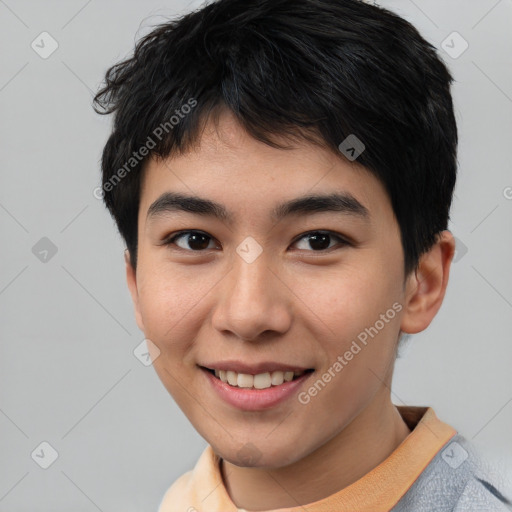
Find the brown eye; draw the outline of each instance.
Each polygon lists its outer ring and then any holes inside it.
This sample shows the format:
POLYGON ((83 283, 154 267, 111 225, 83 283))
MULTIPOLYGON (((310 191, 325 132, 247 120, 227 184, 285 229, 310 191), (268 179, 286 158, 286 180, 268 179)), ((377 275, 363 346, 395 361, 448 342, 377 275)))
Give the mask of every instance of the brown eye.
POLYGON ((324 251, 330 248, 330 242, 334 239, 338 241, 340 245, 344 246, 346 245, 350 245, 349 242, 337 235, 331 232, 325 231, 317 231, 304 234, 298 241, 305 239, 307 240, 306 244, 313 249, 313 252, 317 252, 324 251))
MULTIPOLYGON (((198 231, 189 230, 180 232, 166 239, 162 244, 168 246, 174 246, 179 250, 191 252, 202 252, 216 247, 209 247, 209 243, 213 241, 213 238, 205 233, 198 231), (179 244, 175 242, 182 240, 179 244)), ((314 231, 302 235, 295 243, 296 244, 302 240, 306 240, 306 247, 298 248, 311 252, 321 252, 329 250, 337 245, 342 247, 351 245, 349 242, 340 236, 330 231, 314 231), (330 244, 335 241, 339 242, 333 246, 330 244)))
POLYGON ((193 252, 198 252, 203 251, 209 248, 208 245, 212 238, 204 233, 197 231, 184 231, 173 236, 165 241, 163 245, 175 245, 179 248, 185 250, 193 252), (175 240, 185 239, 184 246, 179 246, 181 245, 175 243, 175 240))

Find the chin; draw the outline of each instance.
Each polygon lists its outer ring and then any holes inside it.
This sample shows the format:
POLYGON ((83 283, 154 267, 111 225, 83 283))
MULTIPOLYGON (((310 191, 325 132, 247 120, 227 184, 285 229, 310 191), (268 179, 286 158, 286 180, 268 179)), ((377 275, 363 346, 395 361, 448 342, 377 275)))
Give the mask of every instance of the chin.
POLYGON ((218 450, 212 445, 215 452, 223 459, 232 464, 240 467, 263 468, 271 469, 283 467, 293 463, 300 459, 302 456, 291 444, 285 447, 281 446, 278 448, 272 444, 267 443, 263 438, 262 443, 255 443, 251 441, 244 443, 240 443, 238 447, 234 447, 232 443, 226 451, 222 449, 218 450))

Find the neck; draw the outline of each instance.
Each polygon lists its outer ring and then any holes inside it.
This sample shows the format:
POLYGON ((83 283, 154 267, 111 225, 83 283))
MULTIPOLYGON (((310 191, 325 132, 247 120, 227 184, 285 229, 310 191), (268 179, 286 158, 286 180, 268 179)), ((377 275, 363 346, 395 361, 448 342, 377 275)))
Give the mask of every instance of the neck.
POLYGON ((391 402, 388 394, 385 400, 378 396, 347 426, 333 438, 301 460, 281 468, 247 468, 234 465, 221 459, 221 473, 228 493, 236 506, 245 510, 258 511, 300 506, 320 500, 343 489, 362 477, 386 459, 411 432, 396 408, 391 402))

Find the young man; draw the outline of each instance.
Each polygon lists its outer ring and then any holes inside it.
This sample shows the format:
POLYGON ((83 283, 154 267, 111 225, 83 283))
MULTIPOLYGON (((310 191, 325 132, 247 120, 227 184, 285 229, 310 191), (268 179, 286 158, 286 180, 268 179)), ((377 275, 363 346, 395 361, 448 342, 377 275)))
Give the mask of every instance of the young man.
POLYGON ((389 11, 355 0, 221 0, 159 27, 137 44, 133 57, 112 67, 95 99, 102 113, 116 113, 113 131, 104 150, 102 195, 126 243, 126 272, 138 325, 145 334, 157 374, 189 420, 209 444, 194 468, 169 487, 159 511, 304 510, 316 511, 508 510, 507 500, 485 476, 471 445, 451 426, 441 421, 430 407, 395 406, 389 397, 394 364, 401 336, 425 330, 442 305, 456 243, 447 226, 456 173, 457 130, 450 91, 452 77, 433 47, 408 23, 389 11))

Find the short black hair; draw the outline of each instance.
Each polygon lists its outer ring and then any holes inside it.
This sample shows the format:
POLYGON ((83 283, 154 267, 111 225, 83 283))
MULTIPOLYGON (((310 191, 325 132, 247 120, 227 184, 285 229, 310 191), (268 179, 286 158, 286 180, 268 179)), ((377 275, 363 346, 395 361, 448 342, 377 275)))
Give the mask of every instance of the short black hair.
POLYGON ((287 149, 273 139, 271 135, 285 136, 286 140, 306 140, 330 149, 345 158, 338 145, 350 135, 355 135, 366 147, 356 160, 381 181, 388 193, 401 234, 405 276, 417 268, 420 256, 433 246, 439 233, 447 228, 457 168, 457 129, 450 90, 453 78, 434 46, 427 42, 411 24, 389 10, 357 0, 217 0, 189 13, 160 24, 137 42, 132 56, 112 66, 106 71, 105 80, 93 101, 93 109, 100 114, 115 113, 113 127, 102 153, 102 198, 115 221, 128 249, 132 266, 137 267, 137 227, 142 171, 150 156, 165 158, 174 153, 184 154, 198 142, 204 122, 212 117, 216 120, 222 110, 229 109, 252 137, 275 148, 287 149))

